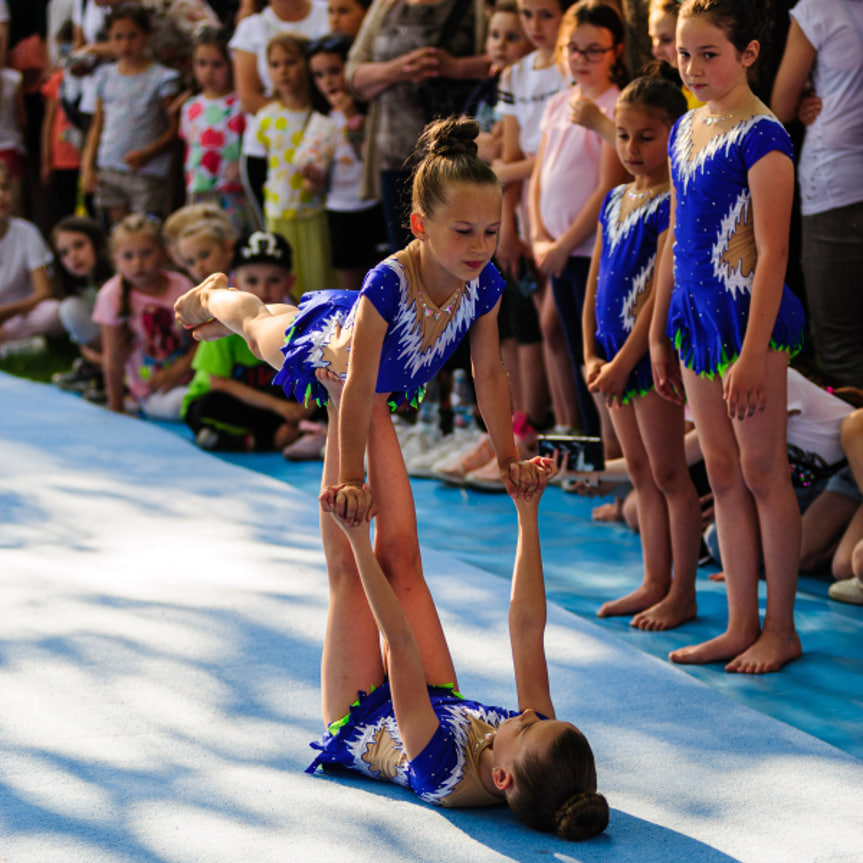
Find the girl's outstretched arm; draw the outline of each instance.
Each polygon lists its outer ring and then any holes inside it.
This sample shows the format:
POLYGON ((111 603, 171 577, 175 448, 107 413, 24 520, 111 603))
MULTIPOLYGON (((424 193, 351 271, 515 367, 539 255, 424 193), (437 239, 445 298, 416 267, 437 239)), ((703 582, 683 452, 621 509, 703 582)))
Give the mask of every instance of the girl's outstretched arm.
POLYGON ((678 359, 675 351, 666 331, 674 279, 673 249, 676 207, 676 198, 673 185, 671 191, 669 225, 667 232, 668 240, 662 249, 658 251, 653 293, 654 303, 650 324, 649 341, 654 384, 658 393, 665 398, 681 406, 685 399, 678 359))
POLYGON ((429 698, 420 650, 410 624, 392 587, 373 552, 369 536, 369 523, 362 520, 351 525, 340 519, 334 519, 346 535, 351 544, 367 600, 388 648, 388 675, 396 721, 408 759, 416 758, 428 744, 438 727, 439 723, 429 698))
POLYGON ((777 150, 768 153, 749 169, 748 177, 751 194, 751 209, 757 255, 752 286, 749 316, 740 355, 727 372, 723 382, 729 417, 743 419, 764 410, 766 398, 766 356, 782 298, 788 253, 788 242, 794 185, 794 166, 789 156, 777 150))
MULTIPOLYGON (((323 491, 320 499, 325 509, 351 525, 370 519, 374 511, 373 497, 365 483, 364 458, 368 439, 382 348, 388 325, 369 299, 361 296, 352 338, 347 378, 341 398, 338 426, 339 470, 338 484, 323 491)), ((375 488, 375 493, 386 493, 375 488)))
POLYGON ((544 636, 547 614, 546 600, 539 535, 538 516, 539 503, 548 481, 556 473, 556 466, 552 459, 537 457, 531 461, 537 468, 539 479, 538 491, 531 499, 515 498, 518 515, 518 541, 513 574, 509 615, 509 626, 519 710, 532 709, 550 718, 555 717, 550 691, 544 644, 544 636))
POLYGON ((506 372, 501 362, 497 318, 500 300, 495 309, 477 319, 470 330, 471 358, 479 408, 495 449, 500 475, 510 496, 523 495, 532 496, 537 488, 538 482, 537 467, 531 462, 520 462, 513 435, 511 397, 506 372))

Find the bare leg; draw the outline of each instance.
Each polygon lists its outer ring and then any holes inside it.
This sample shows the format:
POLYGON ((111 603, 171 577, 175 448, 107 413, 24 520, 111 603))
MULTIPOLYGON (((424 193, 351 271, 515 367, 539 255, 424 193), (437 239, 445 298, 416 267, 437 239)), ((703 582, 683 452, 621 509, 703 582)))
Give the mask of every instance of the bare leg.
POLYGON ((522 392, 523 410, 531 422, 537 424, 542 424, 548 415, 549 403, 549 394, 542 342, 530 344, 521 344, 517 346, 518 366, 522 392))
POLYGON ((693 414, 710 481, 714 494, 717 527, 722 559, 727 579, 727 593, 729 612, 727 629, 724 633, 703 643, 673 651, 669 657, 673 662, 699 664, 731 660, 756 642, 760 633, 760 623, 757 592, 760 549, 757 515, 753 499, 743 479, 738 446, 722 395, 722 382, 699 377, 683 366, 682 371, 684 385, 693 414))
POLYGON ((653 391, 635 402, 635 414, 640 432, 650 463, 653 480, 665 499, 668 516, 672 557, 672 581, 667 595, 655 605, 635 617, 630 625, 641 629, 655 631, 673 628, 694 617, 697 611, 695 582, 701 534, 701 523, 699 499, 689 475, 683 447, 684 431, 684 416, 681 408, 667 401, 653 391))
MULTIPOLYGON (((377 397, 374 407, 369 436, 369 478, 374 487, 385 489, 385 493, 375 495, 378 505, 375 544, 376 554, 410 621, 419 646, 428 683, 457 683, 454 667, 433 600, 423 577, 416 528, 415 510, 409 483, 385 397, 377 397)), ((349 543, 330 514, 321 512, 321 525, 330 582, 330 609, 322 666, 323 711, 326 722, 341 718, 356 698, 357 691, 383 679, 384 667, 378 630, 365 596, 349 543)), ((321 370, 317 375, 330 394, 330 418, 322 488, 338 482, 338 401, 344 383, 321 370)))
POLYGON ((837 555, 843 537, 853 518, 860 508, 860 504, 850 497, 831 491, 823 491, 810 505, 803 514, 800 565, 801 572, 830 571, 832 558, 834 578, 850 578, 850 547, 847 555, 837 555), (846 574, 837 574, 836 564, 840 566, 840 572, 846 571, 839 561, 846 561, 849 565, 846 574))
POLYGON ((619 599, 603 604, 597 613, 599 617, 634 614, 655 605, 667 595, 671 580, 671 551, 669 533, 668 514, 664 497, 654 483, 647 454, 640 436, 634 408, 630 404, 611 411, 611 419, 618 439, 622 445, 628 473, 633 485, 637 499, 641 525, 641 540, 644 563, 644 575, 642 583, 635 591, 619 599))
MULTIPOLYGON (((345 716, 360 691, 367 691, 383 682, 384 674, 379 633, 358 574, 352 550, 346 536, 333 521, 333 516, 321 510, 319 514, 322 540, 326 559, 329 587, 329 605, 321 668, 322 704, 323 718, 327 725, 345 716)), ((321 488, 337 483, 339 471, 338 424, 338 402, 331 397, 328 407, 329 421, 321 488)))
POLYGON ((540 324, 543 336, 543 350, 548 382, 556 423, 572 428, 578 427, 580 421, 578 411, 573 370, 561 325, 550 287, 544 282, 538 290, 539 300, 540 324))
MULTIPOLYGON (((831 573, 836 580, 843 580, 851 578, 855 575, 853 564, 854 552, 863 536, 863 505, 858 505, 837 546, 831 562, 831 573)), ((848 497, 844 499, 853 503, 848 497)))
POLYGON ((285 333, 297 312, 296 307, 287 305, 267 306, 254 294, 228 289, 225 275, 219 274, 210 277, 198 286, 180 297, 175 304, 175 313, 181 324, 194 330, 194 337, 199 340, 211 340, 232 333, 240 334, 246 341, 253 353, 277 370, 282 368, 283 356, 281 352, 285 333))
POLYGON ((769 350, 766 363, 767 374, 766 389, 768 396, 765 410, 753 417, 732 424, 738 441, 744 480, 755 502, 763 550, 767 594, 765 615, 761 634, 753 645, 733 659, 726 667, 727 672, 764 673, 778 671, 783 665, 799 656, 803 650, 793 621, 800 553, 801 517, 791 482, 787 458, 787 354, 769 350))

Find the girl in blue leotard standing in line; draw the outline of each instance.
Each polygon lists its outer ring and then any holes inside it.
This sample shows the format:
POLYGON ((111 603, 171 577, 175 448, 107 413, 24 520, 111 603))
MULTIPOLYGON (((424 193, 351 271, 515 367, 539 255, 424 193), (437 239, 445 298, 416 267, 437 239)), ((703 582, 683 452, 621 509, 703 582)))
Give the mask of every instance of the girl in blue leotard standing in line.
POLYGON ((801 348, 805 330, 801 305, 784 284, 794 180, 791 142, 783 127, 750 89, 749 76, 761 50, 759 39, 767 20, 764 0, 685 0, 680 9, 676 34, 679 68, 684 83, 704 105, 686 114, 673 128, 668 147, 672 180, 671 225, 675 244, 667 243, 659 268, 649 344, 656 387, 663 396, 682 403, 684 389, 696 424, 714 497, 719 542, 726 574, 729 614, 726 632, 706 642, 672 652, 671 660, 683 663, 727 662, 726 671, 750 673, 774 672, 802 652, 793 614, 800 545, 800 516, 792 488, 786 452, 786 372, 789 356, 801 348), (762 627, 758 602, 759 559, 763 550, 767 588, 766 611, 762 627))
POLYGON ((635 177, 633 182, 612 188, 603 203, 589 272, 583 317, 584 374, 590 390, 603 396, 636 493, 645 573, 640 587, 625 596, 603 604, 597 616, 632 615, 631 626, 645 630, 667 630, 685 622, 696 615, 695 583, 700 537, 699 499, 689 476, 684 453, 684 408, 661 397, 654 390, 648 343, 656 261, 668 239, 670 194, 666 145, 671 127, 687 109, 686 99, 676 84, 658 77, 641 77, 630 83, 620 94, 615 105, 614 120, 617 153, 625 169, 635 177))

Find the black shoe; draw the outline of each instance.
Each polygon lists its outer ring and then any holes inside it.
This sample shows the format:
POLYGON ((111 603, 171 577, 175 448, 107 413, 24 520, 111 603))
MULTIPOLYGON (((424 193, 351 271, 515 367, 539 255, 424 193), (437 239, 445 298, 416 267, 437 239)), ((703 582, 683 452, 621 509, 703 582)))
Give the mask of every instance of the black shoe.
POLYGON ((52 383, 64 391, 82 393, 91 388, 96 384, 101 384, 103 379, 101 368, 88 362, 82 358, 78 358, 73 363, 71 370, 64 373, 59 372, 52 375, 52 383))
POLYGON ((196 433, 195 440, 197 445, 201 448, 208 451, 222 451, 241 452, 254 450, 255 443, 254 438, 250 433, 238 435, 219 430, 209 426, 204 426, 196 433))
POLYGON ((88 402, 99 405, 107 405, 107 393, 104 387, 101 383, 92 383, 89 387, 83 390, 82 397, 88 402))

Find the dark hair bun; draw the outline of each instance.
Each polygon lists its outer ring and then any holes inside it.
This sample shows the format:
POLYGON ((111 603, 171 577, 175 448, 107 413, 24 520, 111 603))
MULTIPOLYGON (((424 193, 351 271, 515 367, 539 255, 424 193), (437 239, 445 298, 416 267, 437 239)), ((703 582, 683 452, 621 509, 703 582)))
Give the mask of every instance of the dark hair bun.
POLYGON ((423 131, 417 143, 416 152, 417 159, 424 159, 430 157, 456 157, 462 155, 476 156, 478 151, 476 142, 480 129, 478 124, 472 119, 457 117, 452 117, 434 121, 428 124, 423 131))
POLYGON ((582 792, 571 797, 562 804, 555 816, 555 832, 561 837, 569 840, 578 841, 589 839, 599 834, 607 827, 609 820, 609 808, 606 798, 601 794, 593 792, 582 792))

